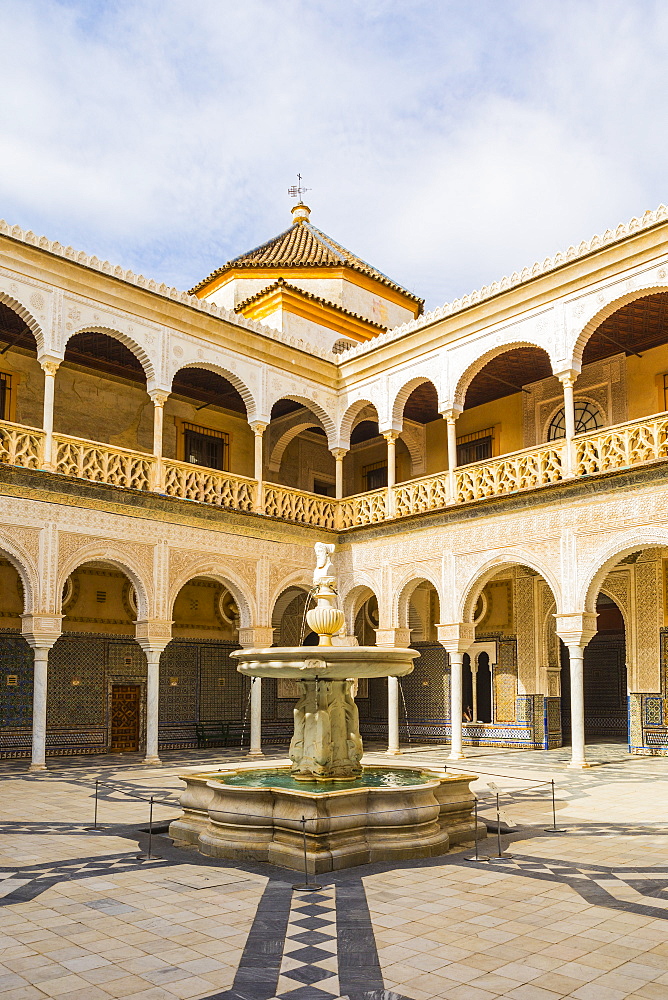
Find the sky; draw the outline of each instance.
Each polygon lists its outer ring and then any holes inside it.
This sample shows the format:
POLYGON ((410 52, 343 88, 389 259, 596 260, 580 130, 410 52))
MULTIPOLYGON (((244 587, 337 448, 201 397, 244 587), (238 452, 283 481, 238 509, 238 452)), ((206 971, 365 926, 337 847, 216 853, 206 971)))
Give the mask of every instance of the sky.
POLYGON ((0 218, 181 289, 189 288, 216 267, 284 230, 291 222, 288 188, 302 172, 313 224, 435 307, 668 201, 668 4, 661 0, 181 0, 0 0, 3 56, 0 68, 0 218))

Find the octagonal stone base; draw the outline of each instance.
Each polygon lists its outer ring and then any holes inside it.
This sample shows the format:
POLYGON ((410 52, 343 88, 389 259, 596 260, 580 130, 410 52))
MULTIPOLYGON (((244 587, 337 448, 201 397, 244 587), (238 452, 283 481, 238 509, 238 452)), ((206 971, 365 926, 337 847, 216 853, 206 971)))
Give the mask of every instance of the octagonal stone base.
POLYGON ((394 787, 365 787, 316 793, 277 787, 247 787, 227 785, 207 774, 181 776, 187 787, 180 801, 185 813, 170 825, 169 833, 176 846, 195 848, 207 856, 270 863, 296 870, 304 871, 304 847, 301 818, 306 817, 306 848, 308 873, 317 874, 374 862, 389 862, 442 855, 459 842, 486 837, 484 823, 474 832, 473 805, 474 797, 469 786, 475 775, 447 776, 424 770, 427 780, 424 784, 394 787))

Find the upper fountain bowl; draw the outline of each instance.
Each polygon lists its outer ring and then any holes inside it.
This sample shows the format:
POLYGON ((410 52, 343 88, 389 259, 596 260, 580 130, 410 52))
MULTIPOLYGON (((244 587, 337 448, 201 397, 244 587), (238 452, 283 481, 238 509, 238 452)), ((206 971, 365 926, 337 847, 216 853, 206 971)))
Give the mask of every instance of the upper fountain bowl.
POLYGON ((351 678, 367 678, 391 676, 399 677, 410 673, 413 668, 413 661, 419 654, 418 650, 404 648, 365 646, 319 646, 249 649, 235 651, 231 655, 239 661, 238 670, 244 674, 263 677, 279 677, 306 680, 345 680, 351 678))

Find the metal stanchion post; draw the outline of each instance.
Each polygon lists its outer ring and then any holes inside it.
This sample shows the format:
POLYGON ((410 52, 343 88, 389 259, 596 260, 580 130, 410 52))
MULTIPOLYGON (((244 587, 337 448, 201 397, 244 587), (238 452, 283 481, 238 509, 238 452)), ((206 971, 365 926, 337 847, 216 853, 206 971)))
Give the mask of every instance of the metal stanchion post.
POLYGON ((499 794, 497 791, 496 796, 496 808, 497 830, 497 855, 490 858, 490 862, 495 863, 510 861, 512 861, 512 855, 506 854, 502 851, 500 826, 501 822, 500 811, 499 794))
POLYGON ((152 846, 152 834, 153 812, 153 796, 151 796, 149 800, 149 819, 148 842, 148 851, 145 853, 141 853, 137 856, 138 860, 148 861, 153 860, 151 852, 152 846))
POLYGON ((98 813, 98 793, 99 779, 96 779, 95 784, 94 811, 94 823, 92 827, 86 827, 85 829, 88 831, 95 831, 99 830, 97 821, 98 813))
POLYGON ((568 831, 564 828, 557 828, 556 822, 555 788, 554 778, 551 782, 552 814, 553 818, 553 823, 551 827, 545 828, 545 832, 558 833, 564 833, 568 831))
POLYGON ((304 815, 301 819, 302 827, 304 862, 304 883, 300 884, 293 884, 293 890, 304 891, 312 891, 319 890, 323 887, 315 882, 309 884, 307 857, 306 826, 306 817, 304 815))
POLYGON ((478 801, 477 796, 474 796, 474 845, 475 853, 473 857, 466 857, 465 860, 475 862, 487 862, 491 859, 485 855, 479 855, 478 846, 477 827, 478 829, 478 801))

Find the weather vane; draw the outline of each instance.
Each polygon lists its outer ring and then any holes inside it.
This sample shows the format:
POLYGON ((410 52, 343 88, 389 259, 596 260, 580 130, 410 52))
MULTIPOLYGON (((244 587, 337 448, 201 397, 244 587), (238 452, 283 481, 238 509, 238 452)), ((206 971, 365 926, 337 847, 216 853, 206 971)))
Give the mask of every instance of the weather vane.
POLYGON ((302 195, 311 189, 302 186, 302 175, 298 172, 298 184, 289 187, 288 192, 289 196, 299 199, 298 203, 302 203, 302 195))

